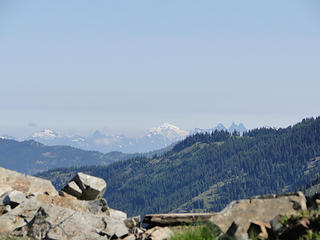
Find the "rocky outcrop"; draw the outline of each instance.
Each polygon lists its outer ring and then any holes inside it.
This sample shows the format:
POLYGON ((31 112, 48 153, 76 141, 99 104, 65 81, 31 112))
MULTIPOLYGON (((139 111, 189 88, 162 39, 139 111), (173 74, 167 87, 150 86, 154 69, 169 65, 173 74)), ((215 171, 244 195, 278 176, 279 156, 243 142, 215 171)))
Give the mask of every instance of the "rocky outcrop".
POLYGON ((24 201, 26 199, 26 195, 20 191, 14 190, 13 191, 6 193, 2 196, 2 205, 6 206, 10 206, 10 208, 14 208, 24 201))
POLYGON ((168 227, 154 227, 145 232, 144 237, 147 240, 147 239, 156 240, 170 240, 171 236, 173 235, 173 231, 168 227))
POLYGON ((200 213, 166 214, 160 214, 146 215, 144 221, 152 227, 157 226, 173 226, 189 224, 193 224, 201 222, 210 221, 220 228, 222 232, 237 239, 248 239, 250 234, 257 236, 262 239, 267 238, 272 230, 270 222, 277 216, 282 215, 290 216, 296 214, 301 210, 305 210, 307 209, 305 196, 300 192, 293 194, 271 195, 259 196, 248 199, 240 200, 232 202, 224 209, 220 212, 216 213, 200 213))
POLYGON ((38 178, 28 176, 1 168, 0 183, 0 233, 4 233, 16 236, 25 237, 30 237, 36 239, 57 239, 61 240, 68 239, 114 239, 135 238, 144 232, 140 225, 140 217, 131 218, 127 219, 126 213, 109 208, 106 200, 102 196, 106 188, 106 184, 104 180, 80 173, 67 185, 74 187, 74 182, 81 190, 81 195, 73 192, 68 193, 64 192, 58 193, 49 181, 38 178))
POLYGON ((125 219, 113 218, 107 214, 93 214, 88 210, 78 208, 77 210, 71 208, 54 205, 54 204, 41 201, 35 198, 25 201, 15 208, 0 217, 0 228, 1 232, 13 233, 17 236, 26 236, 43 239, 45 238, 54 239, 95 239, 101 236, 118 237, 120 238, 129 234, 129 229, 124 222, 125 219))
POLYGON ((303 194, 300 192, 295 194, 279 195, 271 195, 261 196, 249 199, 241 200, 232 202, 224 209, 220 212, 212 216, 210 220, 215 224, 220 227, 223 232, 227 232, 229 228, 233 222, 237 225, 237 229, 234 236, 240 237, 241 235, 244 239, 247 235, 251 223, 263 223, 267 227, 270 221, 278 215, 290 215, 297 214, 299 210, 306 210, 306 200, 303 194))
POLYGON ((61 190, 63 191, 78 198, 78 199, 85 200, 94 200, 102 198, 105 192, 106 188, 106 183, 103 179, 95 177, 80 172, 61 190))
POLYGON ((52 196, 58 195, 58 193, 50 181, 39 178, 34 177, 25 175, 17 172, 5 169, 0 167, 0 196, 1 196, 6 193, 16 190, 24 193, 27 195, 31 194, 35 195, 42 194, 46 194, 52 196))
MULTIPOLYGON (((17 227, 13 230, 14 235, 19 236, 25 236, 32 237, 36 239, 101 239, 106 239, 106 237, 102 238, 103 235, 111 237, 111 236, 122 237, 128 235, 128 230, 123 222, 113 219, 108 216, 102 217, 89 213, 75 211, 71 209, 52 205, 47 203, 42 203, 33 215, 32 219, 27 221, 23 226, 17 227)), ((23 209, 23 213, 27 212, 23 209)))

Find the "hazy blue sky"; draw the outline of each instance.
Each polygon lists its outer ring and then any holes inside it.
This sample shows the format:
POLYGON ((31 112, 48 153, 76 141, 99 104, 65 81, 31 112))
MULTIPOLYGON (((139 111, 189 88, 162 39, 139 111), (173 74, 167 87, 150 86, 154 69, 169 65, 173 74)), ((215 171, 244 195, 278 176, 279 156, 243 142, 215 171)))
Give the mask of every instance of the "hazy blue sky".
POLYGON ((0 0, 0 133, 26 134, 40 128, 48 127, 58 129, 84 131, 103 129, 112 132, 137 132, 167 121, 186 129, 197 127, 212 127, 221 122, 228 126, 232 121, 241 122, 250 128, 266 125, 278 127, 290 125, 306 117, 320 115, 320 0, 256 0, 190 1, 186 0, 130 1, 89 1, 0 0))

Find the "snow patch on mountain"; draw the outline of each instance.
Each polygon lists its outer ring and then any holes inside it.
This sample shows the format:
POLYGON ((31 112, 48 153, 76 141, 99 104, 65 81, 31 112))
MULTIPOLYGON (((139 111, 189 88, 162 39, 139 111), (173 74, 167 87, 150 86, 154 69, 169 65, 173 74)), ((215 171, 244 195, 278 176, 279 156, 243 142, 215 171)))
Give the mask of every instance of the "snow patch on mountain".
POLYGON ((186 137, 188 135, 188 131, 180 129, 180 128, 176 126, 169 123, 164 123, 158 127, 153 128, 149 129, 149 131, 147 135, 148 137, 152 137, 154 135, 161 135, 171 140, 176 139, 178 139, 186 137))
POLYGON ((0 137, 0 139, 7 139, 16 140, 16 138, 12 136, 10 136, 6 134, 1 134, 0 137))
POLYGON ((44 139, 53 139, 58 137, 60 135, 52 130, 48 129, 44 129, 43 131, 39 132, 33 134, 31 138, 34 139, 39 139, 37 138, 44 139))

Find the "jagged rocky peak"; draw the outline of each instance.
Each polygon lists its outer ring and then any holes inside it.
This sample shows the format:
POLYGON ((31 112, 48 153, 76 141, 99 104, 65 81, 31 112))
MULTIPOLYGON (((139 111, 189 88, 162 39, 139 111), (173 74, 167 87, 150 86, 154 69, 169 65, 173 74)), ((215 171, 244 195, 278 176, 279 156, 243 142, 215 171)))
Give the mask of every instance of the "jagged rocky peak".
POLYGON ((238 126, 237 124, 233 122, 229 128, 228 127, 228 131, 232 133, 232 132, 236 131, 242 134, 243 133, 246 131, 247 131, 247 130, 243 123, 240 123, 238 126))
POLYGON ((227 128, 221 123, 217 124, 215 127, 206 129, 196 128, 191 131, 190 130, 190 134, 203 133, 210 133, 216 131, 216 130, 221 131, 226 131, 226 130, 231 133, 233 133, 235 131, 240 132, 238 133, 242 134, 247 130, 243 123, 240 123, 238 126, 237 124, 233 122, 229 128, 227 128))
POLYGON ((223 130, 227 130, 227 128, 221 123, 220 123, 214 128, 219 131, 223 130))

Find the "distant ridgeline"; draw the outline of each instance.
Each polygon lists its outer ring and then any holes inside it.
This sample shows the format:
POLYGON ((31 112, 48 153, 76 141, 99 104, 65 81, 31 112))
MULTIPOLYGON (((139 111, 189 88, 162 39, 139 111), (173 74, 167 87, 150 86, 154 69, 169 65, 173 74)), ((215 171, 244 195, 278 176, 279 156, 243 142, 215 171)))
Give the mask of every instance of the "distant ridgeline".
POLYGON ((81 166, 92 165, 107 165, 115 161, 127 159, 135 155, 131 155, 118 152, 113 152, 105 154, 95 151, 86 151, 72 147, 66 146, 46 146, 33 140, 23 141, 22 142, 6 139, 0 139, 0 166, 9 169, 28 174, 35 174, 38 172, 54 168, 61 167, 81 166))
POLYGON ((187 211, 201 212, 206 211, 219 211, 232 200, 246 198, 250 196, 271 193, 277 193, 294 191, 299 187, 310 182, 317 177, 320 169, 320 117, 307 119, 291 127, 282 129, 262 128, 249 131, 240 136, 236 133, 232 134, 225 131, 216 131, 212 133, 196 134, 179 143, 170 151, 159 157, 155 156, 151 158, 139 157, 124 161, 117 162, 105 167, 90 167, 53 170, 37 175, 52 180, 57 187, 64 185, 76 172, 80 171, 106 179, 108 185, 106 195, 111 207, 125 211, 130 215, 150 213, 182 212, 187 211))
POLYGON ((169 145, 165 148, 145 153, 128 154, 116 151, 104 154, 96 151, 87 151, 68 146, 47 146, 33 140, 23 141, 21 142, 13 140, 0 138, 0 166, 9 169, 29 174, 35 174, 42 171, 46 171, 50 169, 62 167, 102 165, 106 166, 112 162, 124 160, 138 156, 151 157, 155 155, 162 155, 173 148, 174 144, 169 145))

